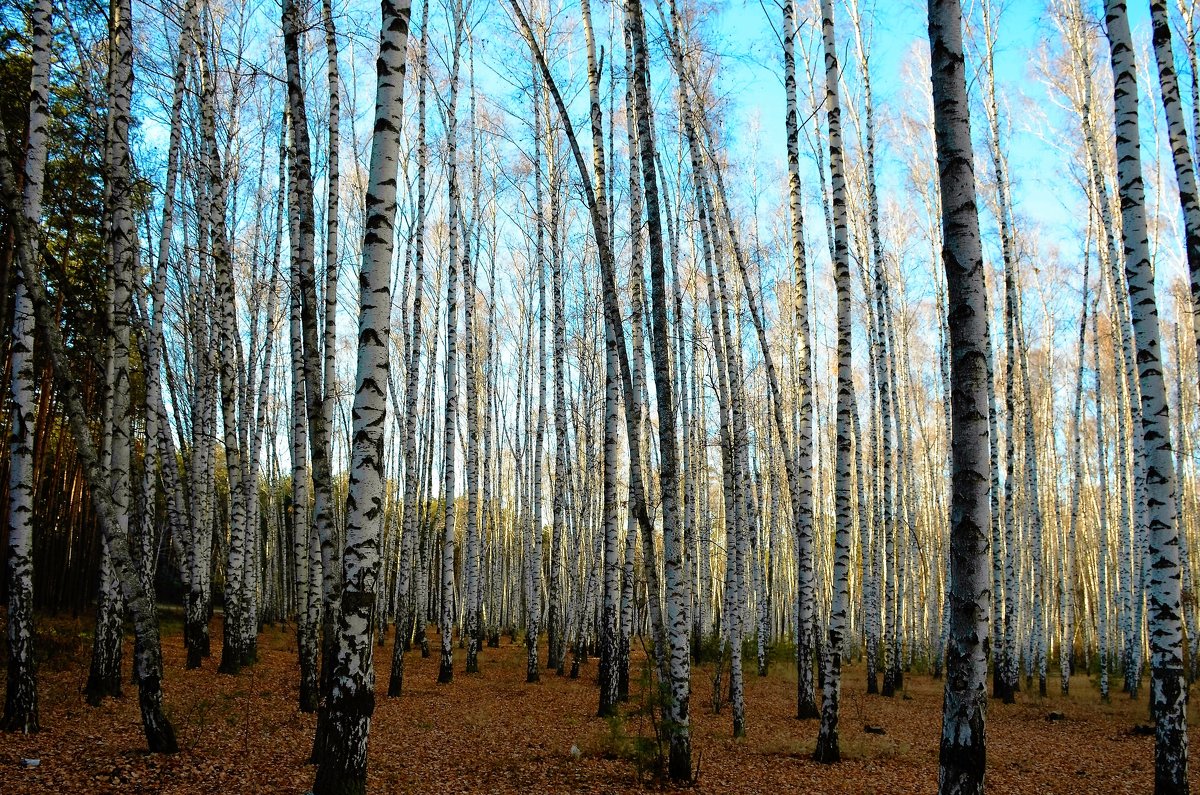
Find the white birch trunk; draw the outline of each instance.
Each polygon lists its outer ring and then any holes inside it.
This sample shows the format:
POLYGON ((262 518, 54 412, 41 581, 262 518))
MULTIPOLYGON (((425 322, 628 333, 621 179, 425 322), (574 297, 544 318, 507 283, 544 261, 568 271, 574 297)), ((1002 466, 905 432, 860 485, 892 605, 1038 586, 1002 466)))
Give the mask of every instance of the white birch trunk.
POLYGON ((822 0, 821 10, 826 82, 825 100, 828 122, 832 211, 834 225, 835 279, 837 295, 837 384, 835 472, 835 547, 832 577, 833 595, 826 638, 821 718, 814 756, 817 762, 832 763, 840 760, 838 730, 842 653, 848 626, 849 602, 850 548, 852 528, 851 485, 851 424, 855 398, 852 375, 852 353, 850 260, 843 146, 842 142, 838 60, 835 42, 835 20, 832 0, 822 0))
MULTIPOLYGON (((8 659, 4 710, 0 725, 4 730, 30 733, 39 731, 38 693, 34 654, 33 597, 34 426, 36 407, 34 388, 33 345, 34 324, 33 309, 20 269, 14 275, 14 313, 10 352, 12 406, 11 410, 7 552, 8 611, 7 624, 8 659)), ((47 124, 49 117, 49 85, 52 6, 50 0, 38 0, 31 7, 31 68, 28 131, 25 149, 22 206, 26 228, 33 229, 40 225, 47 146, 47 124)), ((30 241, 31 253, 36 256, 37 238, 30 241)))
POLYGON ((952 437, 953 455, 949 591, 950 603, 942 734, 939 762, 939 792, 943 795, 984 792, 989 587, 987 546, 990 523, 990 457, 988 441, 986 288, 979 230, 962 39, 961 9, 958 0, 930 0, 928 5, 935 129, 942 201, 943 255, 948 291, 948 310, 952 363, 952 437))
POLYGON ((391 310, 391 263, 394 244, 400 131, 403 125, 403 93, 410 15, 409 1, 383 1, 377 65, 376 103, 359 282, 358 352, 347 506, 347 534, 343 562, 343 586, 338 621, 336 665, 330 675, 327 734, 313 789, 317 795, 366 792, 367 746, 374 701, 373 637, 377 613, 381 532, 384 520, 384 430, 386 426, 391 310))
POLYGON ((1155 720, 1155 792, 1159 795, 1188 792, 1188 740, 1186 718, 1187 694, 1183 658, 1179 533, 1168 407, 1160 354, 1159 325, 1146 227, 1138 119, 1138 99, 1135 57, 1124 0, 1106 0, 1105 7, 1113 73, 1117 157, 1125 268, 1133 327, 1136 341, 1142 427, 1134 429, 1144 442, 1146 460, 1144 499, 1149 521, 1145 555, 1149 560, 1147 590, 1149 605, 1151 661, 1151 713, 1155 720))

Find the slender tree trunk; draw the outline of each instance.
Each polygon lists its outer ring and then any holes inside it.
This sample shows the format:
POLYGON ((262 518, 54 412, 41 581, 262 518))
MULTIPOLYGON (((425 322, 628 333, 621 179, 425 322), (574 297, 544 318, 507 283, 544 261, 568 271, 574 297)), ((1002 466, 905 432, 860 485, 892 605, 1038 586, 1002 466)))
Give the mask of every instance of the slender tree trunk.
MULTIPOLYGON (((424 288, 424 240, 428 149, 426 139, 426 111, 428 6, 425 2, 422 23, 417 97, 418 103, 418 158, 416 214, 413 247, 414 276, 412 320, 410 327, 411 345, 406 373, 405 406, 404 471, 401 556, 397 588, 404 605, 403 616, 398 616, 388 690, 389 698, 401 695, 403 684, 403 652, 416 623, 420 625, 419 631, 423 637, 424 616, 417 613, 414 600, 408 598, 415 572, 420 575, 417 540, 419 511, 417 496, 420 466, 417 451, 417 435, 419 420, 417 403, 422 341, 422 311, 424 288)), ((429 369, 434 369, 431 359, 429 369)))
MULTIPOLYGON (((604 313, 616 356, 614 376, 620 379, 619 383, 627 408, 637 404, 617 297, 615 264, 609 231, 611 223, 605 189, 602 147, 592 147, 597 183, 593 185, 562 94, 554 80, 548 64, 518 0, 509 0, 523 37, 533 53, 554 103, 581 180, 585 188, 584 194, 596 243, 600 269, 604 313)), ((631 449, 630 462, 630 478, 634 484, 632 510, 643 533, 652 533, 653 529, 640 479, 641 475, 640 453, 631 449)), ((598 95, 598 70, 591 68, 591 123, 594 143, 601 141, 603 132, 598 95)), ((636 434, 630 423, 634 412, 626 411, 627 438, 636 439, 636 434)), ((614 528, 612 539, 615 548, 616 532, 614 528)), ((608 552, 606 547, 604 557, 607 566, 608 552)), ((616 553, 614 548, 612 558, 615 567, 616 553)), ((602 699, 601 708, 606 707, 602 699)))
MULTIPOLYGON (((309 435, 314 508, 313 523, 319 543, 321 583, 321 703, 327 705, 336 648, 337 606, 340 600, 341 568, 335 561, 337 543, 334 527, 329 433, 330 423, 326 421, 318 340, 317 295, 315 272, 315 231, 312 169, 304 84, 300 69, 300 49, 303 24, 300 9, 292 0, 285 0, 282 10, 283 41, 287 76, 288 106, 291 115, 294 151, 289 167, 295 181, 296 204, 297 256, 292 266, 299 269, 306 410, 309 435)), ((328 710, 319 709, 317 729, 314 736, 313 761, 320 761, 328 710)))
MULTIPOLYGON (((8 506, 7 584, 8 604, 7 629, 8 653, 5 703, 0 725, 5 730, 30 733, 39 731, 38 693, 34 653, 33 600, 34 419, 35 411, 33 348, 34 323, 33 308, 20 270, 15 273, 14 308, 11 348, 11 410, 8 506)), ((41 222, 49 111, 49 85, 52 6, 50 0, 36 0, 31 9, 32 46, 28 132, 25 149, 22 205, 26 228, 35 229, 41 222)), ((37 239, 30 241, 31 253, 36 256, 37 239)))
POLYGON ((1074 477, 1071 494, 1070 514, 1066 554, 1063 559, 1060 610, 1061 636, 1059 654, 1061 692, 1065 695, 1069 692, 1070 675, 1073 667, 1075 600, 1074 582, 1076 563, 1076 542, 1083 477, 1083 458, 1082 441, 1084 364, 1086 356, 1086 337, 1089 296, 1088 271, 1090 262, 1085 251, 1083 274, 1083 294, 1077 352, 1077 367, 1073 417, 1073 463, 1074 477))
MULTIPOLYGON (((632 381, 638 404, 625 409, 633 414, 629 423, 636 437, 631 447, 642 451, 647 440, 648 414, 648 392, 645 373, 645 333, 648 315, 646 307, 643 232, 644 195, 638 146, 638 132, 634 109, 635 103, 630 29, 628 19, 625 29, 625 93, 627 144, 628 150, 630 254, 629 259, 629 292, 631 321, 632 381)), ((621 586, 621 605, 619 639, 617 658, 619 696, 623 701, 629 696, 630 650, 635 610, 636 572, 635 557, 639 533, 632 512, 627 515, 624 564, 621 586)), ((647 598, 652 615, 661 615, 657 583, 657 566, 654 551, 654 539, 642 534, 643 568, 646 572, 647 598)), ((661 647, 656 642, 653 655, 662 666, 663 656, 661 647)), ((634 485, 631 481, 629 500, 632 505, 634 485)), ((639 480, 637 487, 645 488, 645 480, 639 480)), ((646 466, 647 460, 642 458, 640 463, 646 466)))
POLYGON ((826 639, 824 680, 821 721, 814 756, 818 762, 829 763, 840 761, 838 727, 842 652, 848 626, 850 549, 852 527, 851 486, 851 433, 852 413, 855 400, 852 373, 851 287, 846 200, 846 184, 840 120, 839 73, 835 39, 833 0, 822 0, 821 8, 826 78, 826 106, 828 122, 835 260, 834 264, 837 295, 837 384, 835 482, 835 547, 832 577, 834 591, 826 639))
POLYGON ((939 758, 939 792, 944 795, 984 792, 985 754, 985 721, 987 700, 988 594, 987 543, 990 526, 990 457, 988 444, 986 287, 979 230, 963 49, 961 9, 958 0, 930 0, 928 5, 935 129, 943 213, 943 258, 948 289, 948 310, 952 363, 952 443, 953 453, 949 591, 950 604, 941 748, 939 758))
MULTIPOLYGON (((618 534, 617 465, 618 382, 617 337, 606 307, 604 322, 604 402, 602 504, 602 565, 603 597, 601 601, 599 680, 600 686, 598 716, 605 717, 615 714, 619 697, 619 673, 617 664, 620 573, 618 534)), ((594 183, 592 218, 599 248, 607 247, 609 218, 606 194, 606 170, 599 88, 600 81, 589 0, 580 0, 587 48, 589 84, 590 122, 593 139, 593 161, 594 183)), ((576 152, 581 177, 588 181, 582 155, 576 152)), ((583 641, 581 636, 576 642, 577 652, 583 641)), ((611 256, 611 251, 602 251, 600 256, 611 256)), ((546 73, 544 61, 538 61, 546 73)))
MULTIPOLYGON (((296 182, 293 170, 289 168, 287 177, 291 258, 289 316, 291 389, 291 399, 292 517, 295 588, 297 595, 297 648, 300 671, 299 707, 302 712, 317 712, 319 699, 319 648, 320 592, 312 593, 310 583, 320 581, 319 549, 314 548, 315 529, 312 525, 308 456, 309 437, 307 424, 305 364, 302 324, 302 294, 300 285, 299 244, 296 182)), ((285 113, 285 126, 290 127, 290 113, 285 113)), ((294 156, 293 146, 289 146, 289 162, 294 156)))
POLYGON ((347 535, 343 563, 343 586, 338 621, 336 668, 331 672, 325 752, 318 762, 314 794, 366 793, 367 743, 374 703, 373 634, 376 626, 381 534, 384 518, 384 429, 386 425, 391 299, 391 264, 394 243, 400 130, 403 124, 403 81, 405 74, 410 13, 408 0, 383 0, 377 66, 376 103, 359 284, 358 354, 347 506, 347 535))
POLYGON ((460 234, 459 223, 460 202, 457 160, 457 111, 458 79, 465 13, 460 5, 454 9, 453 36, 448 98, 446 108, 448 218, 448 272, 446 290, 447 320, 442 494, 441 606, 439 628, 441 639, 441 653, 438 677, 438 683, 449 683, 453 676, 454 583, 455 525, 455 485, 456 427, 458 398, 457 374, 458 364, 457 341, 458 312, 457 305, 460 234))
MULTIPOLYGON (((549 644, 548 665, 555 667, 560 675, 564 672, 565 646, 563 593, 570 580, 564 583, 563 550, 568 531, 568 489, 569 469, 571 465, 568 434, 568 420, 565 393, 568 375, 566 368, 566 323, 563 284, 563 258, 555 244, 552 248, 552 297, 554 317, 552 333, 553 359, 555 445, 551 540, 551 568, 547 624, 549 644)), ((558 192, 552 185, 551 192, 551 214, 557 230, 558 192)))
POLYGON ((202 53, 200 58, 202 135, 210 199, 209 204, 208 232, 215 276, 218 319, 219 382, 225 458, 229 487, 229 543, 225 566, 225 582, 222 657, 219 669, 222 673, 237 674, 246 661, 244 626, 244 584, 247 550, 247 501, 242 474, 241 424, 244 418, 239 417, 239 379, 236 349, 239 343, 235 293, 232 274, 232 259, 226 232, 227 195, 223 167, 216 143, 215 100, 214 75, 209 74, 205 66, 207 56, 202 53))
MULTIPOLYGON (((128 147, 127 136, 122 141, 117 125, 128 122, 113 112, 117 103, 131 101, 132 87, 123 86, 123 54, 118 48, 124 45, 119 28, 128 22, 122 19, 118 0, 110 0, 107 85, 109 113, 106 118, 106 133, 104 151, 104 185, 105 207, 103 238, 109 262, 107 321, 108 334, 105 379, 105 399, 100 462, 122 522, 127 522, 128 516, 120 512, 128 504, 128 474, 114 471, 114 439, 124 435, 116 424, 128 421, 118 413, 119 335, 125 335, 125 355, 128 353, 128 329, 118 329, 118 286, 116 278, 119 272, 116 236, 133 233, 129 230, 116 230, 115 215, 124 214, 131 228, 133 223, 125 195, 118 191, 121 167, 128 167, 118 150, 128 147)), ((102 534, 101 543, 99 589, 92 655, 85 691, 87 704, 98 707, 105 697, 119 697, 121 693, 121 669, 124 621, 120 579, 116 571, 110 539, 102 534)), ((127 456, 128 450, 116 453, 120 457, 127 456)))
POLYGON ((691 781, 692 773, 689 715, 690 662, 689 658, 686 579, 683 567, 683 542, 678 513, 678 479, 675 417, 670 362, 670 340, 667 318, 666 275, 660 214, 658 181, 654 161, 654 143, 651 132, 650 87, 644 19, 640 0, 626 0, 626 16, 630 18, 633 50, 635 108, 647 214, 651 291, 651 353, 654 371, 659 431, 660 489, 664 546, 664 571, 666 590, 665 626, 669 661, 668 695, 664 709, 664 725, 669 747, 668 774, 673 781, 691 781))
MULTIPOLYGON (((1197 186, 1196 167, 1189 142, 1186 122, 1176 72, 1169 12, 1166 0, 1151 0, 1152 40, 1159 73, 1160 95, 1168 126, 1168 137, 1184 223, 1184 250, 1190 276, 1193 328, 1197 352, 1200 357, 1200 193, 1197 186)), ((1191 53, 1193 72, 1193 104, 1200 78, 1195 72, 1196 57, 1193 40, 1191 53)), ((1194 107, 1192 112, 1200 114, 1200 110, 1194 107)))
POLYGON ((1124 0, 1106 0, 1105 6, 1114 82, 1115 128, 1125 267, 1133 329, 1136 341, 1142 427, 1134 429, 1143 439, 1146 458, 1144 499, 1149 521, 1147 546, 1151 665, 1151 713, 1155 720, 1155 793, 1161 795, 1188 792, 1187 726, 1186 721, 1187 692, 1184 667, 1181 607, 1180 543, 1168 407, 1160 357, 1159 322, 1146 228, 1138 119, 1138 96, 1135 57, 1124 0))
POLYGON ((1108 473, 1103 402, 1103 387, 1100 364, 1100 342, 1098 308, 1094 302, 1092 314, 1093 340, 1093 365, 1095 372, 1095 415, 1098 480, 1097 492, 1098 512, 1098 565, 1097 569, 1098 593, 1097 625, 1099 668, 1099 689, 1102 702, 1109 702, 1109 666, 1111 654, 1108 644, 1109 638, 1109 619, 1107 594, 1109 590, 1108 560, 1109 556, 1108 497, 1108 473))
POLYGON ((541 105, 542 92, 539 88, 535 64, 532 97, 533 103, 535 215, 535 257, 533 265, 536 271, 538 328, 536 374, 537 401, 532 464, 530 523, 526 533, 527 602, 526 635, 527 658, 526 683, 534 683, 540 680, 538 641, 541 626, 541 595, 543 579, 542 552, 542 492, 546 403, 545 340, 545 277, 546 267, 545 234, 548 221, 545 207, 542 169, 543 119, 541 105))
MULTIPOLYGON (((793 312, 800 336, 798 361, 799 421, 793 472, 789 471, 796 543, 798 594, 797 639, 797 717, 803 719, 817 717, 812 671, 813 604, 814 600, 812 552, 813 538, 812 502, 812 388, 807 276, 801 189, 799 171, 799 133, 794 48, 796 31, 794 1, 785 0, 783 4, 784 19, 783 38, 786 105, 786 125, 793 277, 794 283, 793 312)), ((870 682, 875 678, 872 668, 868 674, 870 682)), ((781 442, 787 438, 781 429, 781 442)))
MULTIPOLYGON (((114 440, 114 452, 118 442, 126 449, 116 460, 115 472, 105 473, 92 440, 79 386, 65 348, 60 326, 37 273, 32 245, 33 233, 24 216, 24 208, 8 158, 0 156, 0 193, 10 214, 17 260, 35 312, 35 323, 50 354, 56 385, 65 404, 72 436, 110 552, 115 575, 134 620, 136 644, 134 670, 138 685, 143 730, 151 752, 173 753, 178 749, 171 723, 162 710, 162 659, 157 613, 152 593, 146 590, 128 546, 128 488, 121 489, 121 479, 128 480, 127 456, 129 445, 127 421, 115 425, 125 438, 114 440), (106 475, 116 475, 111 488, 106 475)), ((114 3, 111 24, 114 79, 109 111, 113 121, 114 195, 129 198, 131 162, 128 133, 133 82, 132 59, 132 30, 129 4, 123 0, 114 3)), ((118 409, 128 407, 128 306, 136 237, 130 205, 124 200, 114 203, 112 225, 117 298, 114 315, 118 339, 117 354, 117 379, 118 409)), ((114 419, 122 416, 114 409, 114 419)))
MULTIPOLYGON (((464 532, 465 540, 462 568, 464 581, 462 631, 465 636, 467 649, 465 670, 469 673, 478 673, 478 623, 479 559, 481 544, 479 528, 479 406, 476 344, 478 339, 475 317, 477 264, 469 252, 469 239, 465 227, 463 233, 464 359, 466 374, 466 442, 465 471, 467 506, 464 532)), ((478 223, 478 186, 473 184, 475 211, 472 215, 472 222, 478 223)), ((471 128, 474 137, 474 87, 472 82, 471 105, 472 109, 471 128)), ((472 146, 472 154, 477 164, 479 158, 472 146)), ((471 54, 473 70, 473 46, 471 54)))

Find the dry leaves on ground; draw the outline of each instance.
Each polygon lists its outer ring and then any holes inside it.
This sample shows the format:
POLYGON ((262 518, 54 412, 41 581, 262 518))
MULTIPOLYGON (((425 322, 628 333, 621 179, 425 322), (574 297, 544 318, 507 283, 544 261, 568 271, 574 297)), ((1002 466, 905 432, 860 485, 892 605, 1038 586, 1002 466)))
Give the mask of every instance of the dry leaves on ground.
MULTIPOLYGON (((132 684, 123 698, 88 708, 80 693, 87 674, 87 653, 42 666, 41 733, 34 736, 0 735, 0 793, 304 793, 311 786, 314 770, 308 763, 315 718, 297 711, 297 671, 294 636, 284 627, 267 628, 260 640, 260 662, 236 677, 216 674, 218 647, 201 670, 187 671, 179 632, 165 632, 166 702, 183 750, 172 756, 146 754, 132 684), (40 759, 37 767, 22 768, 22 759, 40 759)), ((482 650, 479 675, 462 674, 460 650, 453 684, 436 685, 437 658, 411 653, 406 660, 405 694, 396 700, 385 697, 392 640, 376 650, 378 700, 371 731, 369 784, 372 792, 439 792, 605 793, 636 791, 646 786, 639 770, 639 740, 653 737, 653 722, 637 712, 639 694, 618 723, 596 718, 595 659, 573 680, 544 671, 541 684, 525 684, 525 646, 505 638, 500 648, 482 650)), ((694 758, 699 765, 698 792, 926 793, 935 792, 942 683, 916 673, 905 678, 906 691, 893 699, 864 695, 865 674, 861 664, 845 666, 840 732, 843 762, 830 767, 811 762, 818 722, 794 720, 795 666, 776 664, 766 679, 746 670, 747 737, 733 740, 729 709, 712 714, 712 667, 695 669, 691 702, 694 758), (885 734, 866 733, 866 726, 881 727, 885 734)), ((990 793, 1144 793, 1152 790, 1153 738, 1130 734, 1133 725, 1146 722, 1146 705, 1115 694, 1112 705, 1100 704, 1091 681, 1079 675, 1069 697, 1020 694, 1016 705, 988 704, 988 789, 990 793), (1046 720, 1052 711, 1063 712, 1064 720, 1046 720)), ((1193 789, 1200 791, 1200 765, 1192 764, 1193 789)), ((214 647, 219 646, 220 622, 213 622, 214 647)))

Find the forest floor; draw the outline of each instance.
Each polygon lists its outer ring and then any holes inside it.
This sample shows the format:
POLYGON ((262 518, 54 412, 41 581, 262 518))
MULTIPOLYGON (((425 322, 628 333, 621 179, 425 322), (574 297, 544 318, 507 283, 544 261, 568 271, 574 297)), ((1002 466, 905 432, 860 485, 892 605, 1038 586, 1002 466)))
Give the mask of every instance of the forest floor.
MULTIPOLYGON (((85 623, 45 618, 38 626, 50 654, 40 668, 42 732, 31 736, 0 734, 0 793, 305 793, 312 784, 314 768, 307 764, 315 719, 296 710, 298 683, 294 634, 283 627, 267 628, 259 640, 260 662, 235 677, 217 674, 221 624, 213 622, 213 655, 200 670, 187 671, 178 623, 164 626, 165 692, 168 712, 175 725, 182 752, 169 756, 146 754, 134 686, 127 685, 124 697, 91 709, 83 699, 90 649, 85 623), (37 767, 24 768, 22 759, 40 759, 37 767)), ((596 719, 595 658, 575 680, 544 672, 540 685, 525 684, 525 646, 503 638, 501 648, 482 651, 479 675, 462 674, 463 652, 457 649, 454 682, 436 685, 437 656, 408 655, 403 697, 386 698, 392 641, 376 651, 377 699, 370 740, 369 788, 373 792, 503 792, 606 793, 655 788, 638 769, 654 725, 639 710, 642 655, 635 653, 633 697, 623 720, 596 719)), ((698 792, 930 793, 936 790, 942 683, 922 674, 906 675, 904 692, 891 699, 865 695, 865 670, 860 663, 844 667, 840 732, 843 762, 827 767, 811 761, 818 723, 794 720, 795 667, 777 661, 766 678, 756 676, 751 659, 746 676, 746 738, 732 739, 730 707, 712 713, 712 666, 694 669, 691 709, 694 760, 699 764, 698 792), (881 727, 887 734, 866 734, 867 726, 881 727)), ((1074 677, 1069 697, 1059 696, 1056 672, 1047 699, 1022 691, 1015 705, 988 703, 988 793, 1147 793, 1153 789, 1153 738, 1132 733, 1134 725, 1148 723, 1146 703, 1114 693, 1112 704, 1100 704, 1094 683, 1082 675, 1074 677), (1064 720, 1048 720, 1050 712, 1061 712, 1064 720)), ((1192 790, 1200 792, 1200 764, 1192 762, 1192 790)), ((1200 725, 1193 699, 1190 725, 1200 725)))

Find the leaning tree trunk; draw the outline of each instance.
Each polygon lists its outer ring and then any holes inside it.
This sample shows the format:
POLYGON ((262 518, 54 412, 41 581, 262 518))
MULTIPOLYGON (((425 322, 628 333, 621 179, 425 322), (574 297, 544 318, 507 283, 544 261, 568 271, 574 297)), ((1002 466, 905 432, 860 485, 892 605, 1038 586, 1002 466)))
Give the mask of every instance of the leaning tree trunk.
MULTIPOLYGON (((13 330, 11 342, 11 386, 13 402, 11 411, 8 534, 8 612, 7 625, 8 661, 4 710, 0 725, 6 730, 28 733, 39 731, 38 696, 33 643, 33 580, 34 420, 35 410, 33 352, 34 317, 31 302, 20 270, 15 275, 13 330)), ((31 17, 32 39, 29 118, 25 154, 23 209, 26 228, 35 229, 41 220, 49 109, 49 76, 51 61, 51 28, 52 6, 50 0, 38 0, 33 4, 31 17)), ((37 238, 30 240, 31 253, 36 257, 37 238)))
POLYGON ((943 261, 946 273, 952 371, 952 485, 949 592, 950 603, 942 734, 939 761, 939 792, 943 795, 967 795, 984 792, 987 653, 988 641, 988 537, 990 526, 990 458, 988 438, 986 287, 979 229, 962 38, 961 8, 958 0, 928 0, 934 114, 939 180, 943 202, 943 261))
POLYGON ((384 517, 384 429, 386 424, 391 302, 391 262, 394 244, 400 131, 403 125, 402 88, 406 64, 410 9, 409 0, 383 0, 379 55, 377 61, 376 109, 367 195, 359 286, 358 354, 347 503, 347 532, 343 566, 343 587, 338 620, 336 665, 331 672, 325 741, 312 791, 318 795, 366 792, 367 745, 374 700, 373 637, 377 613, 376 597, 379 584, 380 534, 384 517))
MULTIPOLYGON (((606 350, 615 356, 613 376, 623 395, 627 409, 637 406, 638 400, 632 385, 631 370, 617 296, 616 270, 610 233, 611 221, 604 185, 604 157, 599 142, 604 138, 598 95, 598 70, 589 66, 591 110, 590 116, 594 145, 593 150, 596 181, 594 186, 568 112, 567 105, 553 77, 546 59, 518 0, 508 0, 521 32, 536 60, 561 122, 584 190, 584 197, 595 239, 601 274, 602 297, 607 334, 611 334, 612 340, 606 340, 606 350)), ((642 483, 638 449, 630 449, 630 478, 634 486, 631 492, 633 503, 630 507, 643 533, 653 533, 642 483)), ((627 437, 632 440, 637 438, 630 421, 635 412, 626 410, 627 437)), ((611 409, 614 423, 611 428, 615 434, 615 402, 611 409)), ((608 553, 606 537, 604 556, 607 573, 608 553)), ((614 548, 612 558, 615 569, 617 552, 614 548)), ((606 417, 611 412, 606 396, 606 417)), ((601 711, 606 707, 602 694, 601 711)), ((612 538, 614 547, 616 535, 614 528, 612 538)), ((611 503, 605 502, 606 513, 611 503)), ((606 435, 610 426, 606 419, 606 435)), ((607 675, 602 671, 601 680, 607 675)), ((615 675, 615 669, 607 674, 615 675)))
POLYGON ((1141 433, 1146 461, 1144 481, 1145 507, 1150 521, 1145 555, 1149 558, 1147 590, 1151 661, 1151 714, 1155 721, 1155 794, 1162 795, 1188 792, 1187 726, 1186 721, 1187 692, 1184 669, 1181 606, 1180 544, 1168 405, 1160 355, 1160 335, 1153 270, 1149 255, 1138 123, 1138 95, 1135 57, 1124 0, 1106 0, 1105 6, 1114 84, 1114 113, 1125 270, 1136 346, 1141 409, 1141 433))

